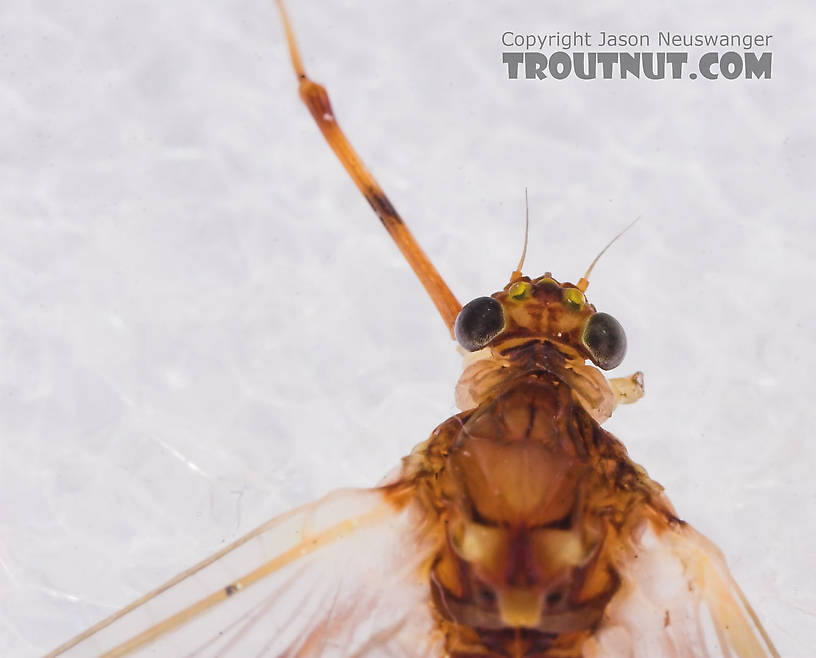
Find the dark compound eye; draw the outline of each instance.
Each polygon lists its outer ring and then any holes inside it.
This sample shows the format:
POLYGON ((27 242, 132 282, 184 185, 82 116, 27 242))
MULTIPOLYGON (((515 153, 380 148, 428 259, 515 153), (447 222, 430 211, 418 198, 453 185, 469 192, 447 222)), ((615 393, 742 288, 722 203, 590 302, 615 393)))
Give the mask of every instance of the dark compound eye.
POLYGON ((591 360, 601 369, 609 370, 619 365, 625 356, 627 344, 626 336, 623 328, 619 322, 609 314, 598 312, 591 316, 585 326, 582 338, 584 344, 589 351, 591 360))
POLYGON ((505 323, 503 310, 501 304, 495 299, 491 297, 479 297, 466 304, 459 313, 455 321, 454 332, 456 339, 463 348, 469 351, 476 351, 484 347, 503 330, 505 323))

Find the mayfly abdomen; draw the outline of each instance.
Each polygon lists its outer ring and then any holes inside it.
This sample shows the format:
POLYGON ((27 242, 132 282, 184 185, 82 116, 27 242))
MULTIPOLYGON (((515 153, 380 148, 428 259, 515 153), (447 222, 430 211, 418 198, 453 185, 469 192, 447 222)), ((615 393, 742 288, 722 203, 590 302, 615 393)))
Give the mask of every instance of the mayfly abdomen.
POLYGON ((619 579, 611 560, 627 507, 646 492, 627 485, 638 472, 611 472, 606 467, 609 450, 620 460, 620 444, 597 425, 574 399, 570 388, 551 373, 538 371, 515 379, 509 386, 459 420, 458 429, 437 434, 436 443, 445 443, 444 460, 432 479, 437 499, 442 501, 446 529, 444 543, 431 570, 432 597, 443 628, 450 627, 448 650, 451 655, 468 655, 478 651, 507 656, 555 655, 552 651, 577 651, 599 622, 608 603, 619 587, 619 579))

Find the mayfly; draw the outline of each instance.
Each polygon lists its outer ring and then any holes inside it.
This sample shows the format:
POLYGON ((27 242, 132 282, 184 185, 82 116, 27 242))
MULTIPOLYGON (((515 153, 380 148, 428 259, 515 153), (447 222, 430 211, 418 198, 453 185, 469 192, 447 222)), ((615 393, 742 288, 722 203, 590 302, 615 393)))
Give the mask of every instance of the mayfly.
POLYGON ((52 655, 214 655, 451 657, 481 656, 536 657, 778 656, 776 650, 729 571, 719 550, 677 516, 661 487, 630 459, 623 445, 600 426, 620 403, 634 402, 644 393, 641 374, 608 380, 601 372, 620 365, 627 349, 624 329, 611 315, 597 311, 585 295, 592 265, 576 284, 560 282, 549 272, 535 279, 521 274, 524 256, 502 291, 460 305, 341 131, 324 88, 306 75, 285 9, 278 1, 301 97, 327 141, 417 275, 465 355, 464 371, 455 390, 460 413, 443 422, 403 460, 400 468, 375 489, 339 491, 271 521, 58 648, 52 655))

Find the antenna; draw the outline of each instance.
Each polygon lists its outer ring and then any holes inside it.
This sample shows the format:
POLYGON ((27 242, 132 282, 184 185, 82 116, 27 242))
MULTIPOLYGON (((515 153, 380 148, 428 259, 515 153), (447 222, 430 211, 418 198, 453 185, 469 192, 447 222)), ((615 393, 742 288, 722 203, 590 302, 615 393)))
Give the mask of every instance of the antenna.
POLYGON ((639 216, 617 234, 601 251, 592 262, 584 275, 578 282, 576 286, 581 292, 585 292, 589 284, 589 276, 592 270, 600 258, 609 248, 616 241, 636 223, 642 218, 639 216))
POLYGON ((516 268, 511 275, 510 282, 514 282, 521 278, 522 274, 521 270, 525 260, 528 242, 529 228, 529 212, 528 191, 526 185, 524 189, 525 197, 525 223, 524 240, 522 254, 519 262, 516 268))

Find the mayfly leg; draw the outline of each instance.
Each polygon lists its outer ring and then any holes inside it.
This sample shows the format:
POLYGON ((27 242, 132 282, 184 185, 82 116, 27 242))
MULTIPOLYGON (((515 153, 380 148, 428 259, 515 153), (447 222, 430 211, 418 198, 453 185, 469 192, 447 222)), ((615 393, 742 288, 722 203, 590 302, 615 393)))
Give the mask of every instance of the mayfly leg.
POLYGON ((462 307, 419 245, 377 182, 365 166, 342 131, 337 123, 325 88, 312 80, 306 75, 295 38, 282 0, 277 0, 282 19, 294 71, 298 79, 300 96, 310 112, 324 137, 358 188, 368 201, 427 291, 446 325, 452 333, 455 320, 462 307))
POLYGON ((644 386, 644 377, 642 372, 639 371, 627 377, 622 377, 612 378, 608 380, 610 386, 613 392, 615 404, 631 404, 643 397, 645 391, 644 386))

